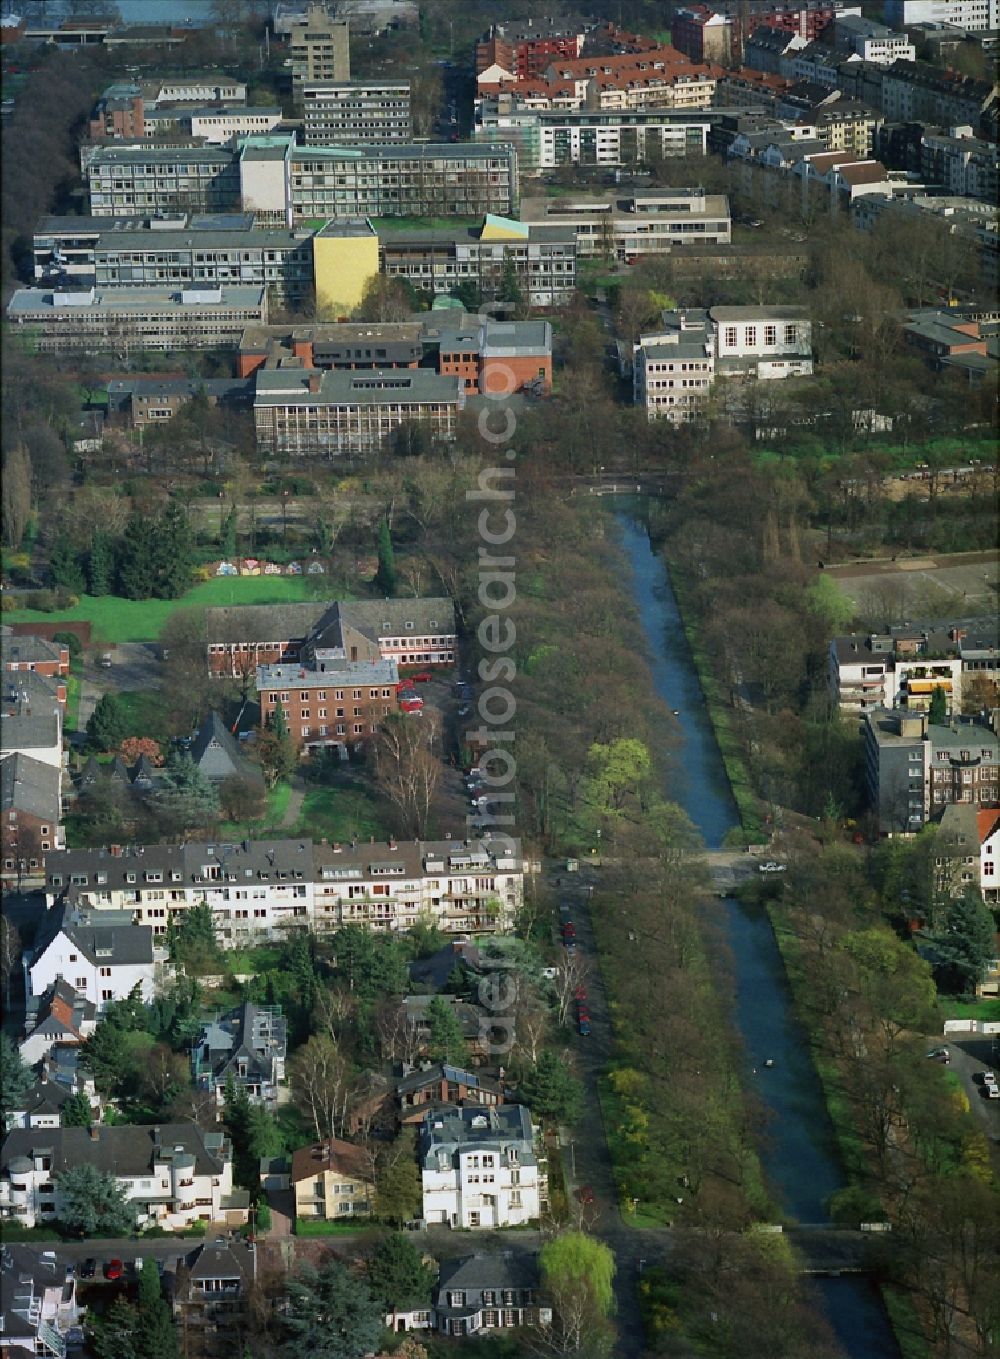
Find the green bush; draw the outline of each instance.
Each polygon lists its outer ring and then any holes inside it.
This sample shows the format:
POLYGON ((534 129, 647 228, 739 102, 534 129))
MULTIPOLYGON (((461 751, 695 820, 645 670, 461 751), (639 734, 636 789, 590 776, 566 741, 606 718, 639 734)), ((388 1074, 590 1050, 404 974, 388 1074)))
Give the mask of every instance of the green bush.
POLYGON ((351 1217, 343 1221, 313 1220, 304 1219, 297 1217, 295 1221, 295 1234, 304 1238, 332 1236, 357 1233, 361 1226, 370 1227, 372 1223, 366 1218, 360 1219, 351 1217))
POLYGON ((79 636, 74 632, 60 632, 53 634, 53 642, 66 647, 68 649, 71 659, 75 659, 82 654, 83 646, 79 636))
POLYGON ((847 1185, 830 1196, 829 1210, 832 1221, 838 1226, 856 1228, 863 1222, 878 1222, 886 1220, 886 1213, 877 1195, 860 1184, 847 1185))
POLYGON ((257 1205, 256 1214, 256 1228, 259 1233, 267 1232, 271 1229, 272 1223, 272 1215, 269 1203, 262 1201, 257 1205))

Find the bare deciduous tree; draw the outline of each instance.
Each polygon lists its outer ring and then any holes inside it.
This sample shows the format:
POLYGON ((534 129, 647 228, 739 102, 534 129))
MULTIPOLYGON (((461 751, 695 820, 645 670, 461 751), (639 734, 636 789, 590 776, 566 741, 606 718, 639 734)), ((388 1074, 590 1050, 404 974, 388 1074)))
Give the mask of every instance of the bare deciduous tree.
POLYGON ((414 839, 425 836, 430 809, 440 780, 441 764, 437 749, 439 742, 440 725, 438 717, 426 710, 418 717, 408 713, 385 721, 374 744, 375 775, 379 788, 398 813, 402 833, 414 839))
POLYGON ((339 1136, 343 1129, 350 1087, 349 1066, 336 1044, 326 1035, 313 1036, 295 1054, 288 1065, 289 1080, 295 1105, 310 1122, 318 1140, 339 1136))

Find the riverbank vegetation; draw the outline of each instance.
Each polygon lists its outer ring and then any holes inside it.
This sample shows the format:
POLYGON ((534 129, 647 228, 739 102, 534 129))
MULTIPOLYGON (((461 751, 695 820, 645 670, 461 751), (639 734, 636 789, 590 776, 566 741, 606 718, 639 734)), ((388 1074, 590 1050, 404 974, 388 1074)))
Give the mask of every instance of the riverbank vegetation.
MULTIPOLYGON (((899 884, 899 846, 885 846, 869 859, 852 847, 834 844, 824 847, 802 835, 791 846, 787 878, 756 893, 770 897, 770 909, 803 1022, 809 1033, 851 1184, 830 1203, 834 1219, 848 1226, 885 1217, 892 1225, 891 1247, 884 1254, 886 1281, 914 1309, 934 1354, 985 1353, 1000 1323, 995 1281, 1000 1275, 1000 1194, 986 1129, 958 1079, 946 1066, 928 1058, 927 1034, 941 1031, 932 966, 894 929, 899 913, 886 894, 899 884)), ((911 868, 925 857, 923 845, 903 849, 911 868)))

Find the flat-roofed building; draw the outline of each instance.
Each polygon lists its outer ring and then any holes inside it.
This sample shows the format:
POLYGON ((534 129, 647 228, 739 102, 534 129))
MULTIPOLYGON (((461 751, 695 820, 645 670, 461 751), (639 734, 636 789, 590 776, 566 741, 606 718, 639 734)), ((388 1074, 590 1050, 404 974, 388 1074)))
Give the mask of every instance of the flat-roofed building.
POLYGON ((93 149, 84 168, 92 216, 110 216, 167 211, 223 212, 240 210, 240 183, 238 167, 233 151, 224 147, 143 147, 103 145, 93 149))
POLYGON ((525 199, 521 218, 532 227, 556 225, 573 228, 580 258, 593 257, 628 263, 647 254, 665 254, 684 244, 729 244, 731 240, 731 215, 727 196, 706 193, 701 187, 603 196, 588 195, 525 199))
POLYGON ((246 326, 267 320, 266 288, 244 286, 213 289, 119 288, 62 293, 40 288, 16 290, 7 306, 7 323, 27 334, 41 352, 108 352, 123 360, 135 351, 235 347, 246 326))
POLYGON ((647 109, 631 111, 585 110, 516 110, 508 92, 478 101, 473 136, 478 143, 514 143, 517 147, 521 174, 534 174, 571 165, 619 167, 657 162, 671 157, 705 155, 710 121, 709 115, 678 110, 647 109))
POLYGON ((293 86, 293 96, 298 104, 304 83, 321 80, 345 81, 350 79, 350 55, 349 24, 347 20, 332 17, 324 5, 315 3, 309 5, 304 16, 294 16, 289 24, 289 44, 293 86))
POLYGON ((301 99, 305 143, 311 145, 342 145, 390 142, 406 143, 412 139, 411 93, 409 81, 315 81, 302 84, 301 99))
POLYGON ((207 228, 198 230, 160 226, 153 230, 113 231, 100 236, 94 248, 95 281, 98 288, 179 286, 192 289, 262 286, 276 299, 296 306, 312 296, 314 280, 313 230, 243 226, 237 230, 207 228))
POLYGON ((405 422, 426 421, 432 438, 446 440, 454 438, 457 417, 465 403, 464 385, 455 377, 445 377, 425 369, 374 369, 364 372, 288 368, 272 370, 264 368, 257 371, 254 412, 258 449, 271 455, 318 456, 368 455, 378 450, 385 439, 405 422))
POLYGON ((151 233, 160 231, 193 233, 225 231, 250 231, 254 226, 253 214, 231 213, 205 214, 180 212, 160 215, 140 214, 114 217, 100 216, 48 216, 39 222, 33 237, 33 260, 35 281, 88 287, 96 281, 95 251, 103 238, 112 238, 122 234, 146 233, 146 240, 155 241, 151 233))
POLYGON ((404 278, 417 289, 433 292, 435 296, 451 294, 459 285, 470 284, 477 288, 483 301, 495 301, 499 296, 506 272, 512 267, 528 304, 543 307, 564 305, 571 300, 576 287, 577 237, 572 225, 521 223, 489 214, 481 226, 431 230, 382 229, 379 234, 381 269, 387 276, 404 278))
POLYGON ((355 369, 382 368, 415 368, 420 364, 424 351, 422 322, 417 321, 404 322, 321 323, 293 327, 276 325, 248 327, 240 341, 237 369, 239 377, 248 376, 269 362, 273 366, 286 357, 297 358, 306 368, 355 369))

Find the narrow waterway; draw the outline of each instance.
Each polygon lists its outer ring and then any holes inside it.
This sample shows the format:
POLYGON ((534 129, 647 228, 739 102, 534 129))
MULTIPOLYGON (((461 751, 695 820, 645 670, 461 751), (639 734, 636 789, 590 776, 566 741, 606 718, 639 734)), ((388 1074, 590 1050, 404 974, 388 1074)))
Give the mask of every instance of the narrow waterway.
MULTIPOLYGON (((783 965, 767 915, 727 900, 723 920, 733 959, 736 1022, 743 1039, 747 1080, 757 1092, 768 1117, 759 1152, 770 1190, 786 1216, 801 1223, 818 1224, 828 1222, 828 1197, 845 1182, 823 1096, 808 1046, 796 1024, 783 965)), ((652 548, 639 501, 619 501, 612 512, 631 571, 633 594, 649 647, 654 686, 666 705, 679 716, 680 746, 671 772, 669 796, 683 807, 711 849, 721 846, 726 832, 737 824, 737 813, 665 565, 652 548)), ((899 1352, 879 1296, 866 1279, 845 1277, 820 1281, 818 1290, 838 1341, 851 1359, 897 1359, 899 1352)))

